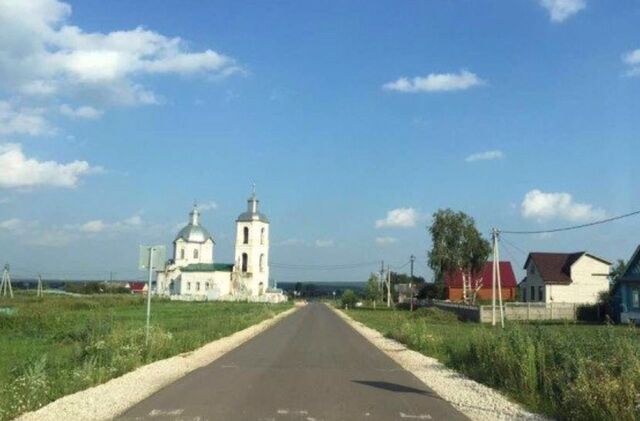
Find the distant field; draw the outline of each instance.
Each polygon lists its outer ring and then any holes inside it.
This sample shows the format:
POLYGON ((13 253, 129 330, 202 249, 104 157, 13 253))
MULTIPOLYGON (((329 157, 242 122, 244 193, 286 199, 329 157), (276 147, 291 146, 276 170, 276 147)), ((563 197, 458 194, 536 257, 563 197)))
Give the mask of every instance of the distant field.
POLYGON ((15 312, 10 315, 0 311, 0 420, 10 419, 21 413, 35 409, 62 396, 96 385, 147 363, 192 350, 208 342, 223 337, 257 323, 291 307, 287 304, 277 305, 246 303, 190 303, 159 300, 152 302, 152 332, 150 348, 144 346, 145 302, 141 297, 124 295, 74 297, 47 296, 42 299, 20 294, 14 300, 0 299, 0 308, 10 308, 15 312))
POLYGON ((544 413, 558 419, 577 420, 640 420, 640 329, 634 327, 575 324, 508 324, 505 330, 481 324, 459 322, 450 314, 437 309, 422 309, 416 312, 383 310, 358 309, 347 311, 351 317, 424 354, 432 357, 480 382, 496 388, 535 411, 544 413))

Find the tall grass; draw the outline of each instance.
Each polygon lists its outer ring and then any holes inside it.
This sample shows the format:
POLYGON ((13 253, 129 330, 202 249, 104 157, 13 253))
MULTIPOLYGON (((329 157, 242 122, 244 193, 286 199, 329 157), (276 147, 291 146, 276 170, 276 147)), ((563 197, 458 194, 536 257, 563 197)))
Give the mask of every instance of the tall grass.
POLYGON ((632 327, 565 324, 508 324, 504 330, 481 325, 459 322, 441 314, 416 316, 405 312, 379 312, 363 310, 349 312, 356 319, 424 354, 436 357, 445 364, 480 382, 500 390, 530 408, 558 419, 571 420, 640 420, 640 335, 637 329, 632 327))
POLYGON ((0 420, 10 419, 26 411, 32 410, 60 397, 101 383, 147 363, 194 349, 206 343, 245 328, 288 308, 288 305, 251 304, 247 303, 186 303, 157 300, 152 303, 152 327, 149 347, 145 346, 145 302, 141 297, 131 296, 47 297, 42 299, 23 295, 14 300, 0 300, 0 308, 9 306, 16 311, 11 315, 0 313, 0 409, 0 420))

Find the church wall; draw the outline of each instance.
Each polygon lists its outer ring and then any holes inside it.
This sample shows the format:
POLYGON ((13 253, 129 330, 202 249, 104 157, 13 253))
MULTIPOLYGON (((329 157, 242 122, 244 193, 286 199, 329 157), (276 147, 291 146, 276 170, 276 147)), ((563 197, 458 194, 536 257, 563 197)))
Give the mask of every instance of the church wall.
POLYGON ((213 263, 213 259, 214 245, 212 240, 208 240, 203 243, 188 243, 181 239, 175 242, 174 249, 174 257, 176 265, 181 266, 186 266, 190 264, 203 263, 213 263), (194 258, 194 250, 198 250, 198 257, 194 258), (182 255, 181 250, 184 250, 184 259, 181 258, 182 255))
POLYGON ((206 296, 215 293, 215 295, 222 296, 230 294, 231 276, 230 272, 215 271, 217 272, 183 272, 180 276, 180 295, 199 295, 206 296))

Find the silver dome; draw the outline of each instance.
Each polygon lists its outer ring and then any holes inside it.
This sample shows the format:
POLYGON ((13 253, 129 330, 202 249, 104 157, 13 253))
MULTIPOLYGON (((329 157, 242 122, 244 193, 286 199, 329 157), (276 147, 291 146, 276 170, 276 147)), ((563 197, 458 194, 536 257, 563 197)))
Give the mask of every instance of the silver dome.
POLYGON ((190 216, 190 220, 188 224, 183 228, 180 231, 177 235, 174 241, 179 241, 177 240, 182 239, 187 242, 203 243, 209 239, 213 241, 213 239, 209 232, 203 227, 199 223, 199 212, 195 204, 190 216))
POLYGON ((193 242, 202 243, 210 239, 213 241, 213 239, 209 232, 203 227, 199 225, 193 225, 190 223, 180 230, 175 239, 175 241, 182 239, 187 242, 193 242))
POLYGON ((268 219, 263 213, 258 212, 258 207, 259 201, 257 198, 254 190, 253 194, 248 200, 247 211, 240 214, 236 221, 239 222, 247 222, 258 221, 266 223, 270 223, 268 219))

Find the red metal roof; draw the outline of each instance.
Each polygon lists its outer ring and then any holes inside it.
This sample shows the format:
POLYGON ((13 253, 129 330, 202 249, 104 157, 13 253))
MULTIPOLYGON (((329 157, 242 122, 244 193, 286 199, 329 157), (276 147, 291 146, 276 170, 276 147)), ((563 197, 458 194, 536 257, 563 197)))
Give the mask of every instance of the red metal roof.
MULTIPOLYGON (((501 286, 504 288, 509 288, 516 287, 517 283, 510 261, 500 261, 501 286)), ((477 285, 476 282, 482 282, 482 289, 492 289, 492 282, 493 262, 490 261, 485 264, 484 270, 480 273, 476 273, 473 278, 471 284, 473 286, 477 285)), ((462 272, 458 271, 445 275, 445 286, 451 288, 462 288, 462 272)))
POLYGON ((134 292, 142 292, 146 286, 147 284, 147 282, 129 282, 128 285, 131 291, 134 292))

